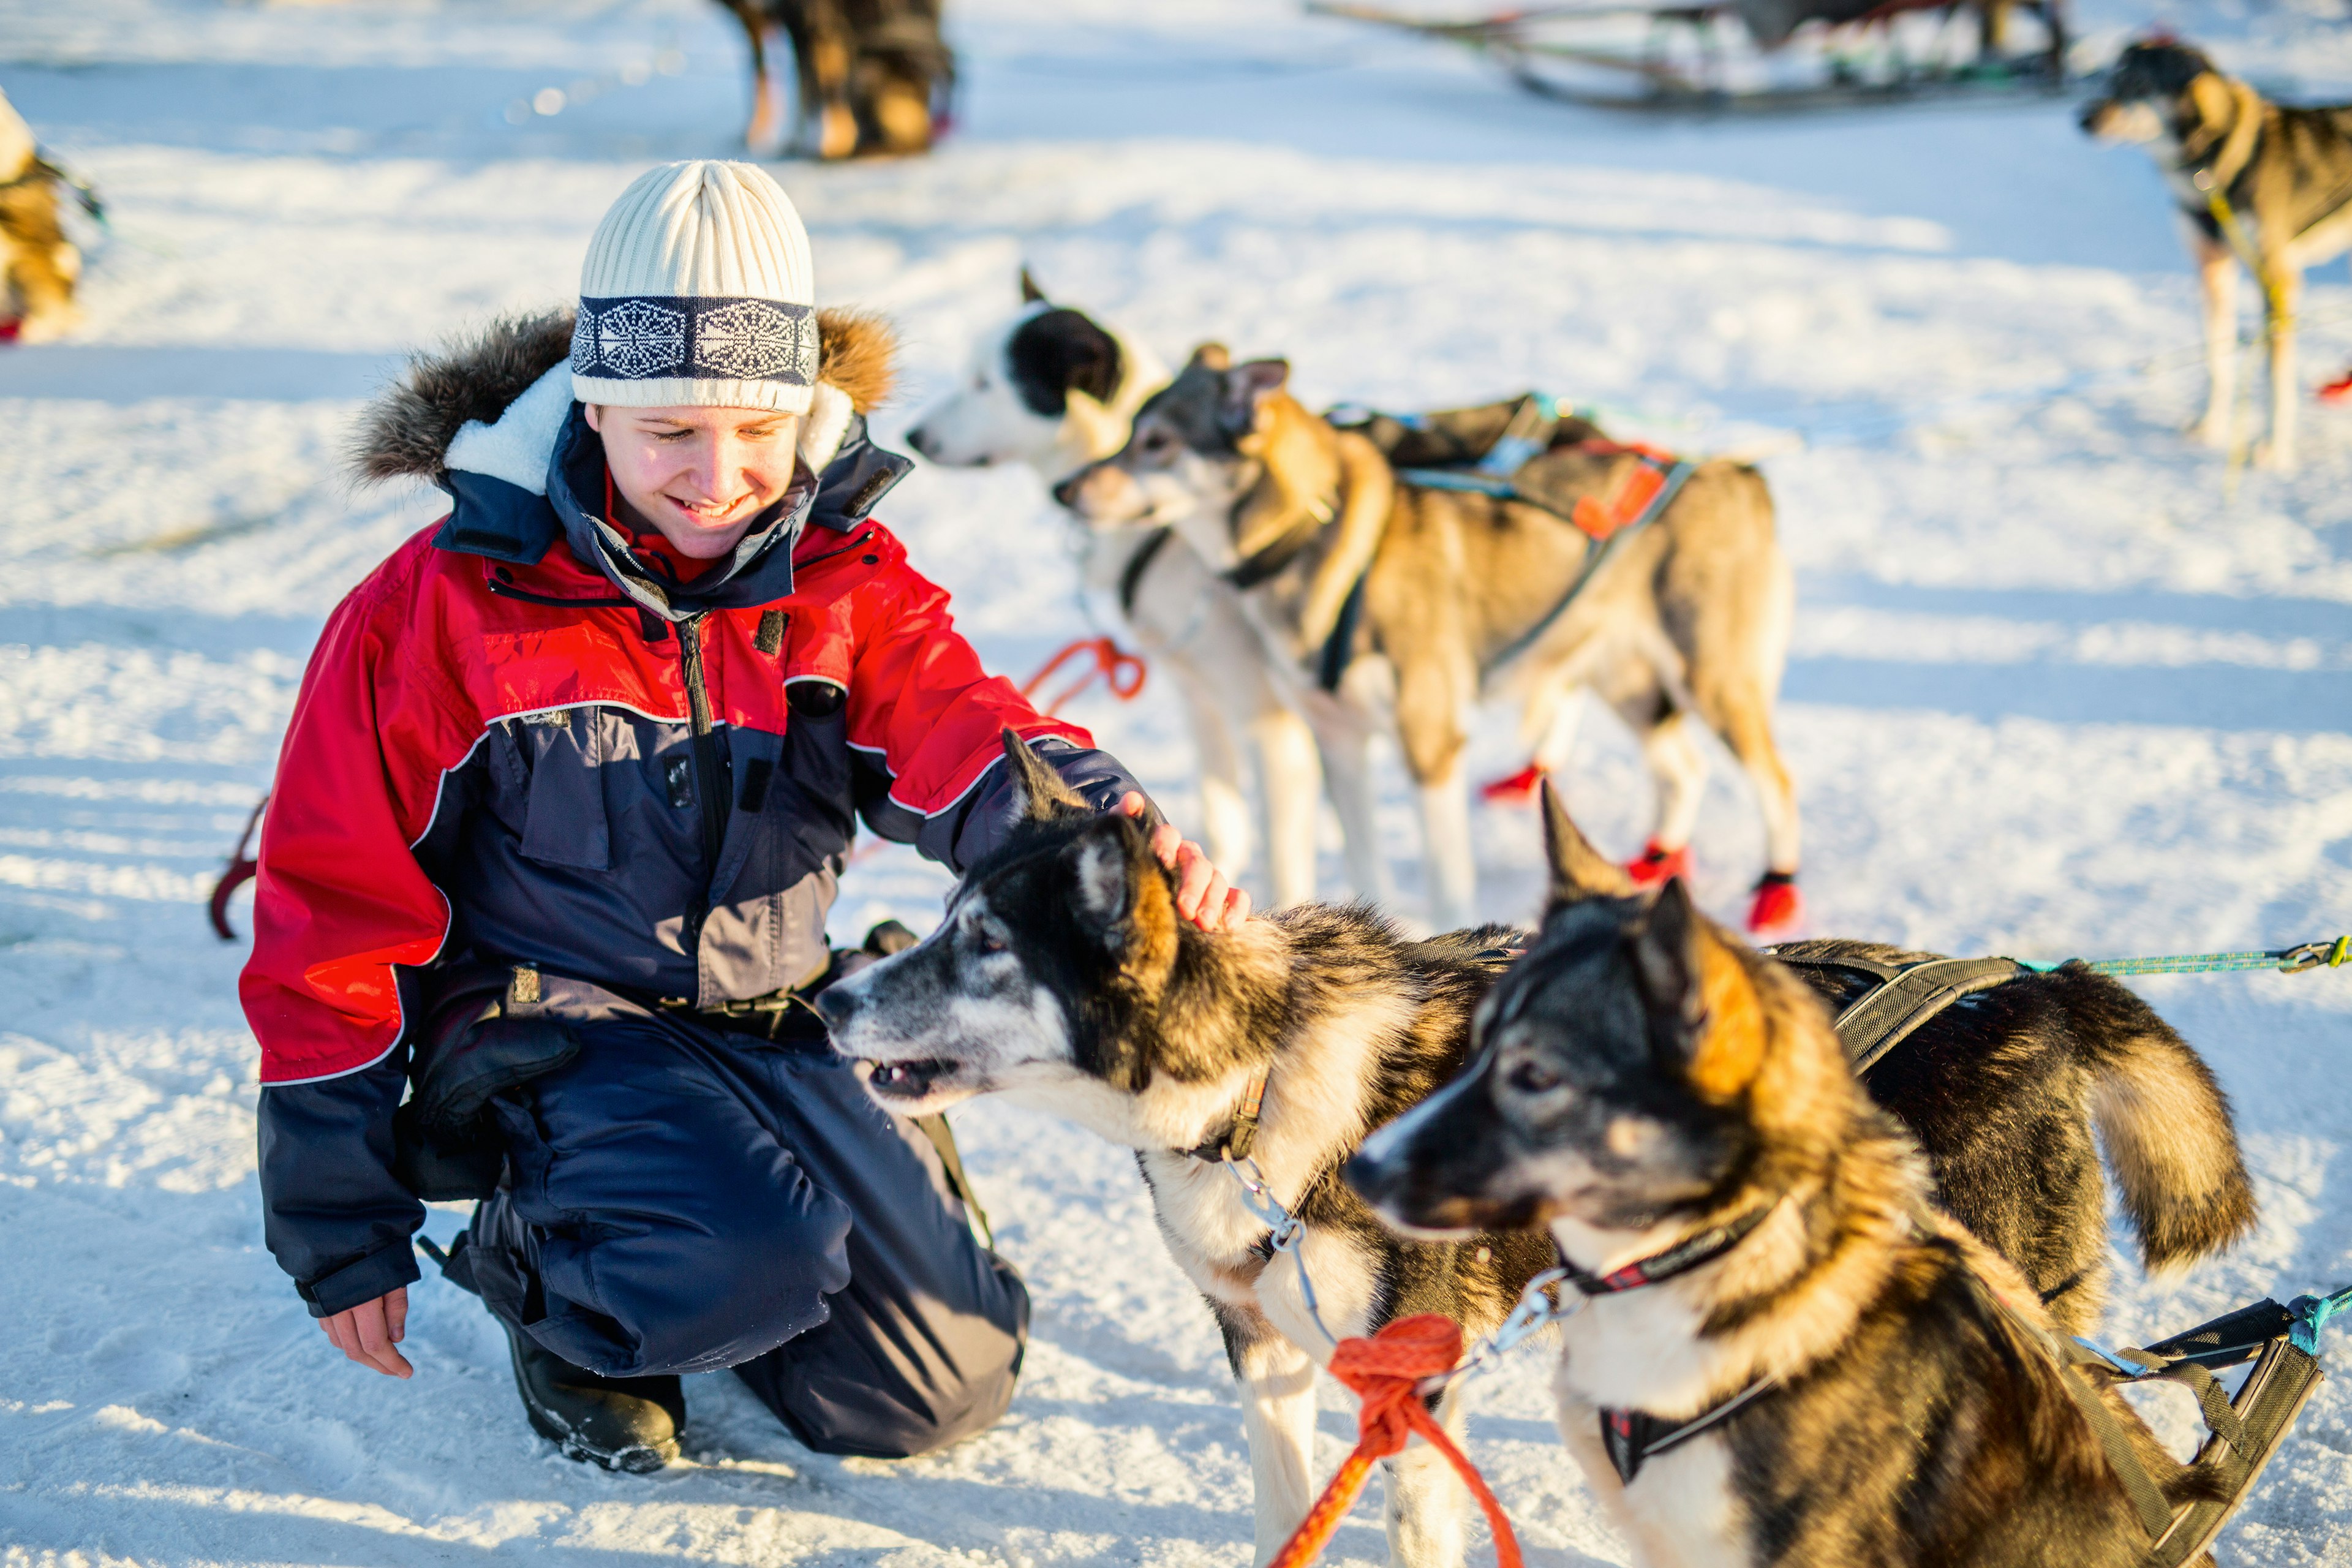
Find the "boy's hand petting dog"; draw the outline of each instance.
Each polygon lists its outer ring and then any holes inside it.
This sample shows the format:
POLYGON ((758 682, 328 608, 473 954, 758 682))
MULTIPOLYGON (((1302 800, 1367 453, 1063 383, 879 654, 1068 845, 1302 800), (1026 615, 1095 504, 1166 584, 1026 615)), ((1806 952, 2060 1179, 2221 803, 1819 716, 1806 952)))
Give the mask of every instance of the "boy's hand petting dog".
MULTIPOLYGON (((1246 891, 1230 886, 1224 873, 1214 865, 1198 843, 1185 839, 1175 826, 1163 823, 1152 830, 1151 847, 1164 864, 1178 874, 1179 881, 1175 901, 1179 915, 1206 932, 1235 931, 1249 919, 1252 902, 1246 891)), ((1127 816, 1145 818, 1151 808, 1142 794, 1130 791, 1121 798, 1118 809, 1127 816)))

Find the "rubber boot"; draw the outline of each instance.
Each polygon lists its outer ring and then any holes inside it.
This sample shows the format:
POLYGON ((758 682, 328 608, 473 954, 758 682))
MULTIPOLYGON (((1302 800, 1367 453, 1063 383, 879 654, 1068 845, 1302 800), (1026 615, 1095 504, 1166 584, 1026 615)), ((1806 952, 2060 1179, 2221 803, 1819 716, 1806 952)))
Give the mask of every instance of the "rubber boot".
POLYGON ((680 1379, 675 1375, 614 1379, 572 1365, 510 1326, 507 1327, 518 1388, 532 1429, 555 1443, 567 1458, 593 1462, 608 1469, 638 1473, 657 1470, 677 1458, 685 1413, 680 1379))

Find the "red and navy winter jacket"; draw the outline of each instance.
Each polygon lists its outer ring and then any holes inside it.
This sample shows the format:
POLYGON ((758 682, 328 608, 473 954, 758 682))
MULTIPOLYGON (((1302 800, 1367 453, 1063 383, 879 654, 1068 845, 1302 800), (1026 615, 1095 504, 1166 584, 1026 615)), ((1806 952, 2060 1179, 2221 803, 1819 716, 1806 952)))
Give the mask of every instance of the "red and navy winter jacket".
POLYGON ((1010 813, 1000 733, 1012 727, 1087 797, 1108 807, 1134 782, 1078 728, 1042 717, 953 630, 946 593, 922 577, 871 510, 907 464, 869 446, 856 420, 820 476, 803 478, 729 560, 682 584, 604 521, 602 444, 573 406, 553 444, 544 498, 482 473, 447 472, 457 509, 370 574, 331 616, 308 668, 285 741, 259 854, 253 955, 240 981, 243 1004, 261 1047, 260 1166, 268 1246, 320 1316, 346 1309, 417 1277, 409 1242, 424 1211, 392 1176, 392 1116, 404 1089, 405 1031, 430 1008, 436 976, 456 961, 524 964, 632 998, 681 998, 703 1007, 772 994, 810 978, 827 960, 824 920, 858 820, 958 869, 992 847, 1010 813))

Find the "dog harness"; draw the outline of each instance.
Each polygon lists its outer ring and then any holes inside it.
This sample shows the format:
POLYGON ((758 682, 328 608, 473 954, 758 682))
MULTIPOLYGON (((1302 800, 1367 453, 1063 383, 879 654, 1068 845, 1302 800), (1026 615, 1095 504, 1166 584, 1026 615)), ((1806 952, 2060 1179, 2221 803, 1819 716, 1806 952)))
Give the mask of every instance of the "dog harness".
MULTIPOLYGON (((1664 512, 1698 465, 1643 444, 1624 444, 1597 438, 1577 443, 1573 450, 1599 457, 1633 456, 1640 460, 1606 499, 1581 496, 1568 511, 1520 489, 1507 479, 1480 470, 1415 468, 1399 470, 1399 479, 1424 488, 1480 494, 1536 508, 1569 521, 1593 542, 1580 568, 1558 600, 1528 627, 1481 664, 1482 681, 1533 647, 1566 614, 1614 555, 1664 512)), ((1333 663, 1328 647, 1323 661, 1328 671, 1333 663)))
MULTIPOLYGON (((2316 1356, 2316 1330, 2336 1309, 2326 1300, 2304 1295, 2284 1308, 2268 1298, 2143 1349, 2110 1352, 2087 1340, 2054 1335, 1994 1300, 2027 1336, 2042 1342, 2060 1364, 2062 1383, 2097 1437, 2152 1544, 2141 1568, 2177 1568, 2204 1552, 2252 1488, 2324 1375, 2316 1356), (2209 1435, 2189 1468, 2214 1479, 2218 1495, 2173 1507, 2140 1460, 2091 1379, 2097 1374, 2130 1382, 2171 1381, 2196 1395, 2209 1435), (2254 1363, 2233 1400, 2215 1380, 2212 1369, 2254 1363)), ((1845 955, 1790 954, 1769 947, 1762 951, 1791 968, 1856 973, 1876 983, 1843 1008, 1832 1024, 1857 1077, 1864 1077, 1916 1030, 1966 996, 2052 967, 2007 958, 1936 959, 1901 965, 1845 955)), ((1705 1431, 1769 1385, 1761 1382, 1672 1430, 1642 1413, 1603 1412, 1603 1443, 1628 1482, 1641 1459, 1705 1431), (1622 1431, 1612 1434, 1612 1418, 1622 1415, 1622 1431)), ((2274 967, 2289 973, 2344 961, 2352 938, 2273 952, 2198 955, 2185 960, 2117 960, 2084 965, 2096 972, 2179 972, 2182 968, 2274 967)))
MULTIPOLYGON (((1613 553, 1664 511, 1698 465, 1644 444, 1614 442, 1596 437, 1573 443, 1572 450, 1597 457, 1634 456, 1639 461, 1605 498, 1583 495, 1567 510, 1516 487, 1509 477, 1529 461, 1549 451, 1562 419, 1578 416, 1539 392, 1524 399, 1503 431, 1475 463, 1466 468, 1405 468, 1395 470, 1398 480, 1423 489, 1476 494, 1535 508, 1564 520, 1585 534, 1594 546, 1560 597, 1535 623, 1482 665, 1481 680, 1531 648, 1567 612, 1613 553)), ((1361 619, 1370 567, 1355 581, 1318 655, 1317 679, 1323 691, 1336 692, 1349 662, 1361 619)))

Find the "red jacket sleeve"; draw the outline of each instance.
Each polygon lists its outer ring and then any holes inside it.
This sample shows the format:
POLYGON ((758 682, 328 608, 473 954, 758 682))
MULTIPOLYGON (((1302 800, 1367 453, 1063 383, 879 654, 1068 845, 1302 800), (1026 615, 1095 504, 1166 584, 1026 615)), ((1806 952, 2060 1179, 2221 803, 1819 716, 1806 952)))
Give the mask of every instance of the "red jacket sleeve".
POLYGON ((449 929, 449 907, 412 853, 431 825, 445 771, 461 762, 477 729, 455 718, 456 696, 435 664, 417 651, 433 641, 415 613, 424 536, 419 536, 352 592, 330 619, 306 671, 286 737, 262 833, 254 918, 255 947, 240 980, 240 998, 261 1048, 264 1085, 293 1084, 347 1074, 382 1058, 398 1041, 404 1026, 394 966, 426 963, 436 954, 449 929))
POLYGON ((914 832, 891 831, 904 817, 936 819, 963 802, 992 764, 1002 762, 1002 731, 1008 727, 1029 741, 1051 736, 1089 749, 1093 740, 1084 728, 1042 715, 1007 679, 987 674, 976 652, 954 627, 947 593, 906 564, 902 555, 895 570, 881 574, 863 595, 857 616, 855 664, 847 698, 848 743, 888 774, 887 805, 868 816, 891 837, 917 838, 914 832))

